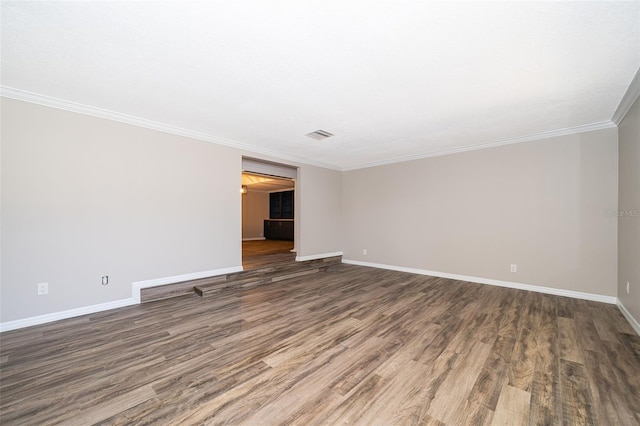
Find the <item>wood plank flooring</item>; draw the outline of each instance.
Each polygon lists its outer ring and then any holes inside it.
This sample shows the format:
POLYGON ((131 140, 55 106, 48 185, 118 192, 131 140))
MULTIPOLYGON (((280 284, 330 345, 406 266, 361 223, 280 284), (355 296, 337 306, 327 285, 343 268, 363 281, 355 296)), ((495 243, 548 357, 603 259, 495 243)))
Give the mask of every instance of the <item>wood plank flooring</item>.
POLYGON ((296 254, 291 252, 294 247, 294 241, 274 240, 257 240, 253 241, 242 241, 242 262, 244 270, 250 270, 255 269, 269 265, 292 261, 295 260, 296 254))
POLYGON ((183 296, 0 334, 0 423, 10 425, 107 425, 294 424, 431 425, 485 424, 516 425, 640 425, 640 340, 615 306, 529 292, 341 264, 326 272, 243 290, 231 290, 209 298, 183 296))

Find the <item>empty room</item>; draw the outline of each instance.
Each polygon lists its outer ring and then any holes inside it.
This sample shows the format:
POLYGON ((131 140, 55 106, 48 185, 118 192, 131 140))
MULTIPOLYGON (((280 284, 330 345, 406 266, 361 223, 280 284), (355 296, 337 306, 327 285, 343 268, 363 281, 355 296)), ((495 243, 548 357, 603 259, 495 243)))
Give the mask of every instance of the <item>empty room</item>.
POLYGON ((640 1, 299 1, 1 1, 0 244, 0 425, 640 425, 640 1))

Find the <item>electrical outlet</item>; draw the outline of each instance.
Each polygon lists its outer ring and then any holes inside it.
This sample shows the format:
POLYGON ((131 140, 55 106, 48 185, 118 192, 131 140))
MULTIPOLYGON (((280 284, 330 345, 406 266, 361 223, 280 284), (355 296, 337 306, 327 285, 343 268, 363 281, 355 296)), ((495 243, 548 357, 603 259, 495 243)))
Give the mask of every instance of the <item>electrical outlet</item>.
POLYGON ((626 283, 626 293, 629 294, 630 294, 630 284, 628 280, 626 283))
POLYGON ((515 264, 511 264, 510 267, 510 272, 514 273, 517 272, 517 265, 515 264))
POLYGON ((363 249, 362 252, 363 255, 367 255, 367 249, 363 249))
POLYGON ((104 286, 108 285, 109 279, 108 275, 104 275, 106 276, 102 276, 102 280, 101 282, 103 286, 104 286))
POLYGON ((41 283, 37 284, 37 295, 44 295, 48 294, 48 283, 41 283))

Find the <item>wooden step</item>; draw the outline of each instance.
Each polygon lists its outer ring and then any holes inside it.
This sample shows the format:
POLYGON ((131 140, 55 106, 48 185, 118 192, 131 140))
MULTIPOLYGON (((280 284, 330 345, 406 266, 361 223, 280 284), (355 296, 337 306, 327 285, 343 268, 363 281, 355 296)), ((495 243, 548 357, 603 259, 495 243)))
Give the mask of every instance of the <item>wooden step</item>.
POLYGON ((276 282, 287 279, 325 271, 332 266, 339 265, 341 261, 341 256, 330 257, 305 261, 291 261, 234 273, 186 281, 142 289, 141 294, 141 302, 146 302, 164 299, 196 293, 202 297, 210 296, 220 291, 235 289, 243 289, 276 282))
POLYGON ((195 293, 203 297, 210 296, 225 290, 241 288, 249 288, 293 278, 316 273, 323 271, 332 266, 340 264, 341 260, 340 255, 335 257, 296 262, 289 262, 259 269, 239 272, 227 275, 227 280, 223 282, 207 283, 194 286, 195 293))
POLYGON ((227 275, 228 279, 233 277, 246 276, 259 276, 272 273, 279 273, 288 270, 305 268, 312 265, 321 268, 326 268, 332 265, 341 263, 341 256, 335 256, 333 257, 323 258, 305 261, 295 261, 295 260, 262 267, 255 269, 238 272, 227 275))
POLYGON ((191 280, 168 284, 160 286, 145 288, 141 289, 141 301, 142 303, 187 295, 193 294, 195 285, 200 285, 213 284, 222 281, 226 281, 227 277, 226 275, 220 275, 218 276, 208 277, 200 279, 191 280))

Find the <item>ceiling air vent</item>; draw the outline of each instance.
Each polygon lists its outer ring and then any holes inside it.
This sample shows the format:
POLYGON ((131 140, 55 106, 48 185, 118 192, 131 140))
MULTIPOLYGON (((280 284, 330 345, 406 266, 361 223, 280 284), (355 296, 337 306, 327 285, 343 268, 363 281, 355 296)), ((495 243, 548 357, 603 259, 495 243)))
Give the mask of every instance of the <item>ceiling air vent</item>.
POLYGON ((333 134, 323 130, 318 130, 305 135, 307 136, 314 139, 318 140, 322 140, 330 137, 334 135, 333 134))

